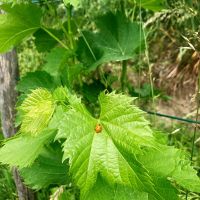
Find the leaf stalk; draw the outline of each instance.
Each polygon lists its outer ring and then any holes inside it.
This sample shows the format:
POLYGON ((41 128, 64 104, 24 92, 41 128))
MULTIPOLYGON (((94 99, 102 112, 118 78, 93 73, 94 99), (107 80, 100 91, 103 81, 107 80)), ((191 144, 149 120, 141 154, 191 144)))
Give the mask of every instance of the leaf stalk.
POLYGON ((127 74, 127 62, 125 59, 123 62, 122 60, 122 65, 121 80, 121 90, 124 94, 126 88, 127 74))

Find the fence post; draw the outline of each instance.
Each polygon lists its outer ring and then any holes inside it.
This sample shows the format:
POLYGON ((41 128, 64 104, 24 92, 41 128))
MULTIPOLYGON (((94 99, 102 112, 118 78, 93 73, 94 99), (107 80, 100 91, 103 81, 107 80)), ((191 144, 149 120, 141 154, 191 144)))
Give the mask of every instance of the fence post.
MULTIPOLYGON (((3 134, 5 138, 8 138, 13 136, 16 132, 17 131, 14 124, 16 112, 15 107, 17 99, 17 93, 15 89, 16 89, 17 78, 19 77, 18 68, 17 55, 15 50, 10 51, 10 52, 0 55, 0 109, 3 134)), ((33 200, 34 198, 33 192, 26 187, 23 183, 16 168, 13 168, 12 170, 18 194, 19 200, 33 200)))

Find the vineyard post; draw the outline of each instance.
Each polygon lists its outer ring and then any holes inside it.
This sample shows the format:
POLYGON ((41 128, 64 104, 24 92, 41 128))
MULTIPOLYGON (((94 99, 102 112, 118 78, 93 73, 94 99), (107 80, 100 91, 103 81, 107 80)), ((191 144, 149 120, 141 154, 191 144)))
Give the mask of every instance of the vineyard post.
MULTIPOLYGON (((0 110, 2 126, 2 129, 4 137, 7 138, 12 137, 17 131, 14 124, 15 116, 15 106, 17 99, 17 93, 15 89, 16 88, 17 78, 19 77, 18 72, 18 67, 16 50, 13 50, 9 52, 1 55, 0 56, 0 110)), ((18 194, 19 200, 31 200, 35 199, 33 193, 29 189, 25 187, 20 177, 17 169, 13 168, 12 170, 18 194)))

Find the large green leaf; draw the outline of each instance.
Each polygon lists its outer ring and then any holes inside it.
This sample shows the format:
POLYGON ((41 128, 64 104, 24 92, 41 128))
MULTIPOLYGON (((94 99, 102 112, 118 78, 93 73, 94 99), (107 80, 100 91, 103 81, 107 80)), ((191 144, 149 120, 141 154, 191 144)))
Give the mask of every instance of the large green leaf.
POLYGON ((132 200, 130 199, 139 200, 148 200, 148 195, 149 194, 136 191, 135 192, 132 188, 121 186, 123 185, 111 185, 105 181, 99 176, 98 176, 97 180, 94 186, 90 191, 85 200, 132 200))
POLYGON ((40 28, 40 22, 42 14, 40 8, 35 5, 31 4, 19 4, 12 7, 10 4, 2 4, 0 8, 4 10, 7 13, 5 14, 0 15, 0 53, 5 52, 9 50, 14 46, 15 46, 20 43, 23 39, 32 34, 37 30, 40 28))
POLYGON ((123 14, 118 13, 115 15, 110 13, 104 16, 103 16, 96 20, 96 24, 99 31, 96 33, 88 32, 82 32, 82 36, 79 41, 77 53, 80 60, 87 66, 91 67, 92 69, 96 67, 101 64, 112 61, 118 61, 130 59, 134 57, 141 47, 141 50, 144 49, 144 35, 141 28, 139 24, 135 22, 131 22, 122 15, 123 14))
POLYGON ((197 175, 197 171, 193 169, 192 165, 191 167, 191 161, 190 163, 189 157, 182 152, 179 152, 179 158, 176 159, 176 167, 174 171, 173 171, 171 176, 173 180, 175 180, 177 184, 178 184, 184 188, 188 189, 187 190, 200 193, 200 179, 197 175))
POLYGON ((31 135, 28 134, 24 135, 20 135, 5 141, 4 145, 0 150, 0 162, 4 164, 8 164, 12 166, 16 166, 21 168, 25 167, 30 166, 42 151, 44 147, 44 145, 50 143, 54 138, 55 134, 55 130, 46 130, 35 136, 35 137, 31 135))
POLYGON ((39 88, 40 89, 33 90, 31 94, 23 101, 22 105, 17 108, 22 116, 22 122, 21 126, 20 131, 24 133, 37 134, 41 132, 42 130, 46 128, 53 114, 55 108, 54 99, 52 95, 48 90, 39 88))
POLYGON ((174 181, 185 188, 192 191, 199 192, 200 185, 200 181, 196 174, 196 172, 189 164, 189 160, 182 151, 163 145, 154 135, 148 125, 149 123, 143 118, 143 112, 132 104, 132 98, 119 94, 113 93, 108 94, 102 93, 99 97, 99 102, 101 109, 99 118, 95 119, 86 109, 78 98, 72 95, 68 96, 69 103, 72 107, 64 116, 60 123, 59 131, 55 139, 65 139, 63 146, 64 155, 63 159, 69 159, 70 167, 70 171, 75 182, 81 190, 81 199, 93 198, 94 192, 96 187, 100 187, 105 199, 113 200, 113 196, 107 195, 107 192, 117 192, 120 187, 130 188, 130 190, 125 196, 131 191, 147 193, 149 200, 156 200, 160 199, 165 200, 171 199, 178 200, 178 193, 169 179, 174 181), (102 182, 98 182, 99 174, 102 178, 102 182), (120 186, 117 190, 114 186, 120 186))
POLYGON ((165 8, 166 8, 166 0, 137 0, 135 1, 139 4, 138 5, 146 9, 148 9, 154 11, 159 11, 165 8))
POLYGON ((63 118, 67 111, 69 110, 68 93, 67 89, 62 87, 58 87, 53 93, 53 95, 54 101, 55 101, 57 105, 55 109, 55 111, 52 118, 51 119, 49 123, 48 128, 54 129, 58 129, 63 118))
MULTIPOLYGON (((44 52, 49 51, 53 48, 59 43, 53 38, 45 31, 42 29, 40 29, 34 33, 35 40, 35 44, 38 51, 40 52, 44 52)), ((47 30, 52 33, 54 35, 61 40, 62 40, 63 34, 62 36, 62 31, 58 30, 50 29, 47 30)))
POLYGON ((55 112, 52 118, 49 123, 48 127, 54 129, 58 129, 63 118, 66 112, 67 108, 62 105, 60 105, 56 107, 55 112))
POLYGON ((196 172, 191 165, 190 161, 187 157, 185 153, 179 150, 172 147, 163 146, 159 151, 155 149, 152 149, 144 150, 144 154, 139 158, 140 162, 145 166, 152 176, 162 179, 165 178, 170 178, 183 187, 189 190, 189 191, 200 192, 200 180, 196 172))
POLYGON ((62 163, 62 152, 59 146, 59 144, 54 144, 44 149, 37 159, 35 161, 32 166, 20 170, 20 174, 23 178, 26 184, 30 186, 31 188, 36 189, 41 189, 53 184, 53 185, 57 184, 58 185, 66 185, 69 181, 68 170, 68 166, 66 161, 62 163))
MULTIPOLYGON (((176 188, 172 185, 170 181, 165 178, 157 176, 150 176, 153 178, 153 182, 154 182, 157 193, 161 196, 162 196, 163 200, 177 200, 179 199, 178 194, 178 192, 176 188)), ((150 193, 149 196, 148 200, 156 200, 158 199, 154 197, 156 196, 151 195, 150 193)))
POLYGON ((69 159, 71 165, 70 170, 77 185, 81 188, 81 192, 83 196, 93 187, 97 179, 97 175, 100 173, 104 179, 112 184, 119 184, 133 188, 139 191, 145 191, 154 194, 153 185, 147 171, 137 159, 136 160, 135 154, 140 152, 142 146, 152 146, 154 142, 152 132, 148 126, 148 122, 144 119, 140 110, 130 104, 133 99, 122 95, 117 95, 113 93, 106 95, 102 93, 99 99, 101 110, 100 119, 94 119, 80 102, 74 98, 70 99, 73 109, 69 110, 63 119, 57 135, 57 139, 62 138, 67 138, 63 146, 64 155, 64 159, 69 159), (98 134, 98 124, 103 128, 98 134))

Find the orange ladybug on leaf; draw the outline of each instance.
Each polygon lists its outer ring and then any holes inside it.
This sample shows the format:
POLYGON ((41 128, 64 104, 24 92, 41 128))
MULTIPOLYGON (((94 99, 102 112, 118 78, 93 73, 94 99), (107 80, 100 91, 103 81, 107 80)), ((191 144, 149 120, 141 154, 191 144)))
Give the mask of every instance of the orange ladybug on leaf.
POLYGON ((95 132, 98 133, 100 133, 102 130, 102 126, 99 124, 97 124, 95 128, 95 132))

